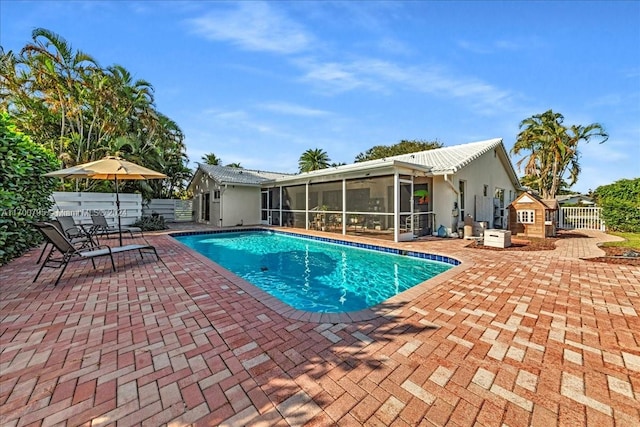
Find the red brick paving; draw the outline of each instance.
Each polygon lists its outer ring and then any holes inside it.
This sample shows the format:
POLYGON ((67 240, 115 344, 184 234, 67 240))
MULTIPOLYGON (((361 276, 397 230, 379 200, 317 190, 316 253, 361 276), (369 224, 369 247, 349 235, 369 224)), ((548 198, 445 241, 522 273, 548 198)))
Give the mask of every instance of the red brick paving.
POLYGON ((179 426, 183 425, 274 426, 300 425, 443 426, 640 426, 640 268, 589 262, 579 259, 602 255, 596 244, 608 236, 592 231, 587 238, 561 239, 555 251, 527 252, 499 252, 468 249, 462 240, 413 242, 388 245, 457 257, 464 264, 371 310, 346 316, 309 315, 287 308, 165 235, 148 235, 147 239, 158 248, 162 261, 142 260, 133 253, 117 255, 118 272, 112 274, 105 259, 98 262, 98 272, 87 261, 72 264, 56 288, 52 284, 58 271, 45 271, 36 283, 31 283, 39 250, 34 250, 0 269, 0 426, 45 425, 179 426))

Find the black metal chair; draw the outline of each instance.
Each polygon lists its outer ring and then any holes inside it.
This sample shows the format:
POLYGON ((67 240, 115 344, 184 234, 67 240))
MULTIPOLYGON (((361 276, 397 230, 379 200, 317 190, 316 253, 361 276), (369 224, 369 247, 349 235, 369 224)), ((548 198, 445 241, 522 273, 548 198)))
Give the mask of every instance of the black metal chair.
POLYGON ((110 226, 102 213, 98 211, 91 211, 91 217, 93 225, 90 229, 91 235, 98 241, 99 236, 107 236, 107 238, 112 235, 118 235, 121 233, 129 233, 130 237, 133 238, 133 232, 140 233, 143 238, 142 228, 129 226, 122 226, 120 230, 117 226, 110 226))
MULTIPOLYGON (((89 234, 76 234, 75 237, 70 237, 69 239, 71 243, 75 246, 79 248, 83 248, 95 246, 95 244, 93 240, 89 234)), ((45 239, 45 243, 42 251, 36 263, 40 263, 45 253, 51 244, 49 240, 45 239)), ((60 231, 65 234, 62 226, 58 220, 50 220, 48 222, 56 227, 60 231)))
POLYGON ((137 250, 143 259, 143 251, 149 253, 153 252, 158 260, 160 259, 154 246, 146 244, 134 244, 116 247, 110 247, 105 245, 82 248, 77 248, 57 227, 50 223, 44 222, 34 223, 34 225, 52 246, 33 281, 35 282, 44 268, 45 267, 58 268, 62 269, 55 282, 54 286, 57 285, 69 262, 76 259, 90 259, 95 270, 96 269, 94 258, 108 255, 111 261, 112 270, 116 271, 115 263, 113 258, 113 254, 129 251, 137 250), (54 257, 55 248, 61 255, 58 257, 54 257))
POLYGON ((71 239, 85 239, 89 241, 89 244, 86 246, 92 246, 97 245, 97 242, 93 240, 91 230, 88 230, 82 225, 77 224, 72 216, 58 216, 56 219, 60 226, 60 229, 67 238, 71 239))

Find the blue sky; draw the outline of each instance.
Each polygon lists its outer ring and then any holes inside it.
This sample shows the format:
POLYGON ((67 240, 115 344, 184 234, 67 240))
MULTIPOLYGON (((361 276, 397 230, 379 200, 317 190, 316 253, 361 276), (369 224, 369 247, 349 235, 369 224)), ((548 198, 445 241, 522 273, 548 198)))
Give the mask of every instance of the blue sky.
POLYGON ((239 162, 246 168, 295 173, 300 154, 310 148, 324 148, 332 161, 351 163, 357 154, 379 144, 392 144, 404 139, 438 140, 448 146, 501 136, 508 150, 513 146, 521 119, 552 109, 565 115, 565 125, 600 122, 611 135, 605 144, 590 143, 582 145, 582 175, 573 190, 586 191, 619 179, 640 177, 640 1, 557 1, 317 2, 89 1, 0 1, 0 43, 5 50, 19 50, 30 41, 31 29, 41 26, 60 34, 76 48, 93 55, 102 66, 120 64, 155 87, 156 108, 176 121, 186 134, 186 145, 192 163, 211 151, 226 163, 239 162))

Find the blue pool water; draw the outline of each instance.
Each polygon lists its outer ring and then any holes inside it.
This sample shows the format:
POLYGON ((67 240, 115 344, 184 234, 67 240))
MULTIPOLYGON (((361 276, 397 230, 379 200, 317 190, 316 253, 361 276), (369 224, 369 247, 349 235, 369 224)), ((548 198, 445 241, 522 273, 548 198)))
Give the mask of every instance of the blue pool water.
POLYGON ((339 313, 359 310, 376 305, 399 293, 404 291, 453 267, 452 264, 393 254, 330 243, 268 231, 245 231, 176 236, 176 239, 292 307, 300 310, 325 313, 339 313))

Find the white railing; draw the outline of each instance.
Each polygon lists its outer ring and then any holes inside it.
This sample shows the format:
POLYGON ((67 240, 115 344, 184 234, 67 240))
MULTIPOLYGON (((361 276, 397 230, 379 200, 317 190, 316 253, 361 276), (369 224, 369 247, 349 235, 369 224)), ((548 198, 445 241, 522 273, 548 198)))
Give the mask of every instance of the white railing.
POLYGON ((561 207, 559 213, 559 228, 564 229, 584 229, 605 231, 605 226, 604 222, 601 218, 601 208, 597 207, 561 207))

